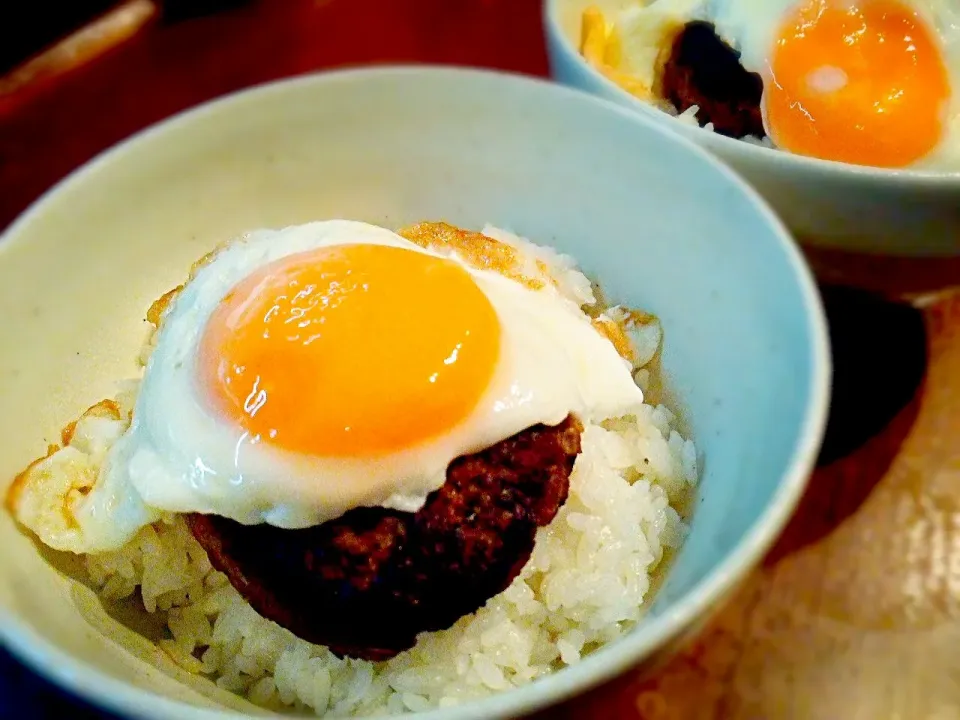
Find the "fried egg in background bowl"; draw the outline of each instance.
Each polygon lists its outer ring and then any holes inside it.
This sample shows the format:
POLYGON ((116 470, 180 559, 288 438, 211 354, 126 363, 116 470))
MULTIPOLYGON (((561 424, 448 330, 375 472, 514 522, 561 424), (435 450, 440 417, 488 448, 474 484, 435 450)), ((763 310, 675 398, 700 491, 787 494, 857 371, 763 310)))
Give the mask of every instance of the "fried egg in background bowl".
MULTIPOLYGON (((141 388, 137 398, 141 449, 160 446, 148 402, 192 424, 172 388, 181 351, 203 358, 197 321, 244 297, 229 295, 266 264, 333 248, 318 241, 324 218, 351 218, 372 234, 398 244, 394 230, 432 218, 478 230, 490 222, 571 255, 612 301, 656 314, 664 333, 660 363, 666 390, 705 461, 689 532, 648 614, 631 632, 562 671, 489 697, 419 716, 455 718, 513 717, 557 701, 656 655, 705 617, 767 549, 797 501, 817 452, 826 416, 829 366, 824 318, 811 279, 784 229, 756 195, 724 167, 683 140, 611 104, 538 81, 470 70, 403 68, 338 72, 265 86, 205 106, 159 126, 110 151, 54 189, 11 228, 0 245, 0 306, 6 319, 0 360, 2 406, 17 417, 0 437, 0 473, 10 479, 57 438, 56 431, 100 399, 117 395, 117 380, 138 374, 136 359, 150 330, 140 318, 159 296, 183 283, 187 268, 227 238, 238 238, 199 267, 180 295, 170 300, 150 353, 156 390, 141 388), (247 237, 250 228, 278 229, 247 237)), ((133 718, 220 718, 248 716, 256 711, 212 683, 193 680, 159 651, 149 632, 115 620, 69 572, 69 556, 42 551, 4 514, 0 523, 6 550, 0 587, 0 634, 10 650, 71 691, 133 718)), ((558 337, 567 343, 582 329, 591 333, 568 358, 570 373, 530 375, 530 383, 546 383, 566 408, 578 405, 569 381, 589 355, 589 343, 604 339, 560 304, 554 305, 558 337)), ((90 424, 122 419, 124 406, 93 411, 68 439, 96 453, 90 424)), ((242 396, 216 385, 225 378, 213 364, 193 384, 228 405, 242 396)), ((478 307, 510 308, 509 292, 499 296, 492 279, 478 307)), ((255 497, 253 510, 292 525, 292 513, 270 514, 282 503, 255 497)), ((522 313, 508 312, 520 346, 535 339, 522 313)), ((244 333, 226 332, 206 338, 222 349, 244 333)), ((401 244, 420 261, 457 263, 401 244)), ((296 490, 297 474, 291 471, 272 491, 296 490)), ((604 355, 621 374, 627 371, 607 343, 604 355)), ((193 433, 172 443, 179 450, 202 437, 193 433)), ((369 369, 345 351, 337 362, 369 369)), ((406 430, 449 438, 411 422, 406 430)), ((198 503, 205 493, 201 482, 188 489, 198 503)), ((556 409, 542 408, 541 420, 556 421, 556 409)), ((496 378, 496 364, 479 363, 480 370, 496 378)), ((254 345, 236 344, 237 359, 254 345)), ((501 340, 514 336, 503 321, 501 340)))
POLYGON ((727 162, 766 198, 802 243, 812 248, 875 255, 930 257, 956 256, 960 246, 960 215, 956 200, 960 191, 960 85, 960 47, 957 7, 941 0, 921 2, 876 0, 836 3, 818 0, 760 3, 745 0, 661 0, 651 3, 621 0, 547 0, 544 5, 548 50, 553 75, 558 81, 624 104, 690 138, 727 162), (719 38, 740 54, 741 73, 757 73, 754 82, 740 75, 741 92, 761 108, 750 121, 736 123, 769 137, 740 140, 697 126, 692 108, 679 120, 675 108, 656 94, 660 70, 675 34, 692 20, 711 24, 719 38), (625 31, 612 60, 620 69, 595 67, 581 56, 583 12, 597 8, 609 29, 625 31))

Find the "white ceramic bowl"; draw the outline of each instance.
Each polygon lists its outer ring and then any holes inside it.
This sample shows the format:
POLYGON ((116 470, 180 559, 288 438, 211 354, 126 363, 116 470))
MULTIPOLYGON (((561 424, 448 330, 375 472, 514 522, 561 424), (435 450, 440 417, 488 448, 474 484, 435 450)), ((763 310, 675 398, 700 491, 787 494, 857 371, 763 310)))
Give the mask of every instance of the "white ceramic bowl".
POLYGON ((627 93, 588 64, 578 52, 582 9, 594 4, 612 18, 625 7, 636 5, 637 0, 544 0, 545 31, 552 76, 559 82, 617 102, 662 125, 684 135, 721 158, 752 184, 777 212, 800 241, 805 244, 853 251, 908 256, 960 256, 960 172, 953 174, 868 168, 799 156, 738 141, 680 121, 627 93))
MULTIPOLYGON (((98 158, 51 191, 11 227, 0 243, 0 400, 7 420, 0 438, 0 478, 11 478, 81 409, 114 391, 116 379, 129 376, 144 335, 143 316, 152 299, 182 280, 191 263, 217 242, 247 229, 339 216, 389 224, 441 218, 471 228, 490 221, 574 254, 614 297, 659 314, 665 329, 664 372, 705 459, 701 495, 690 536, 646 619, 636 630, 570 669, 515 691, 429 717, 490 719, 525 713, 588 687, 650 657, 702 621, 770 545, 798 500, 816 455, 825 421, 829 374, 826 332, 815 287, 786 231, 759 198, 730 171, 688 142, 623 109, 562 87, 518 77, 455 69, 402 68, 332 73, 269 85, 209 104, 147 131, 98 158)), ((0 638, 14 653, 61 685, 105 707, 139 718, 222 719, 252 710, 208 683, 187 686, 157 649, 106 614, 89 589, 67 577, 71 559, 39 550, 3 513, 0 530, 4 550, 0 580, 0 638)))

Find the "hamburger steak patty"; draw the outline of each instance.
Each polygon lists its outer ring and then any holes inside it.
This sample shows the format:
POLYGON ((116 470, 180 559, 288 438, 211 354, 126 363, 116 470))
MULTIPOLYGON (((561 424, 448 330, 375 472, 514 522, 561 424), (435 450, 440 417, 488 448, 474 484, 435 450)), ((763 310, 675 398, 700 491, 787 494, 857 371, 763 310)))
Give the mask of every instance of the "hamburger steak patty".
POLYGON ((747 71, 740 63, 740 54, 724 42, 717 34, 714 25, 701 21, 693 21, 686 24, 674 39, 669 56, 663 68, 660 84, 660 95, 672 104, 679 114, 694 106, 698 106, 697 119, 701 127, 712 122, 717 133, 739 139, 748 136, 765 137, 761 109, 763 82, 760 75, 747 71))
POLYGON ((186 522, 216 568, 226 574, 235 588, 257 612, 308 641, 328 646, 336 655, 382 661, 414 645, 418 633, 448 628, 463 616, 474 612, 510 584, 531 556, 537 528, 550 522, 568 497, 569 475, 580 449, 581 423, 570 415, 559 426, 533 426, 481 452, 456 459, 448 468, 445 485, 430 494, 421 510, 411 513, 376 507, 357 508, 319 526, 300 530, 287 530, 264 524, 248 526, 219 516, 190 514, 186 522))

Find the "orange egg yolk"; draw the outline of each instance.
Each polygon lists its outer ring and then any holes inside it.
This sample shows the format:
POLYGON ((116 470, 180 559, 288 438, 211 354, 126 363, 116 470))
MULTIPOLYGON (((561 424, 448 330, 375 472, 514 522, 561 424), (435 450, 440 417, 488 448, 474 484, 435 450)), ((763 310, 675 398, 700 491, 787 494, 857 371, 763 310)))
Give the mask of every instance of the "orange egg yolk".
POLYGON ((324 248, 290 256, 264 267, 235 286, 211 315, 201 340, 199 373, 202 384, 217 409, 249 434, 249 438, 302 454, 343 457, 378 456, 418 445, 461 423, 476 406, 490 383, 499 357, 501 326, 493 306, 468 272, 453 261, 398 247, 356 244, 324 248))
POLYGON ((938 38, 912 9, 897 0, 862 0, 855 2, 832 0, 809 0, 793 11, 781 29, 771 59, 772 77, 765 90, 766 128, 776 145, 798 154, 875 167, 903 167, 923 157, 937 146, 943 131, 943 118, 951 87, 938 38))

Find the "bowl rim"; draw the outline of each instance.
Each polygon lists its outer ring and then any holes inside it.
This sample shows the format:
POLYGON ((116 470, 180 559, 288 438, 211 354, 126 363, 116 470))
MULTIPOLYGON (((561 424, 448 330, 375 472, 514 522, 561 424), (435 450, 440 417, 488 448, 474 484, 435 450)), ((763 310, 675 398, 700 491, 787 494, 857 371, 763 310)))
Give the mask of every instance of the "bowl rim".
POLYGON ((861 165, 800 155, 728 137, 695 125, 684 123, 668 113, 632 95, 600 72, 580 54, 565 32, 559 20, 559 6, 567 0, 542 0, 542 16, 548 36, 555 39, 566 60, 585 69, 592 82, 611 93, 643 115, 668 126, 714 151, 721 153, 725 159, 738 156, 754 162, 780 167, 783 172, 848 177, 874 184, 900 184, 914 188, 960 191, 960 169, 941 171, 912 168, 885 168, 861 165))
MULTIPOLYGON (((649 623, 642 634, 628 634, 583 659, 579 664, 511 690, 449 708, 441 708, 409 715, 420 720, 483 720, 514 717, 552 705, 619 675, 681 635, 731 591, 752 570, 779 535, 800 500, 814 466, 827 423, 832 370, 826 318, 813 276, 787 229, 760 195, 722 162, 689 139, 614 102, 534 76, 497 70, 426 64, 422 65, 361 66, 308 74, 258 84, 213 99, 180 112, 135 133, 81 165, 35 200, 0 236, 0 247, 30 225, 59 195, 94 176, 133 148, 213 114, 265 94, 384 77, 447 77, 458 82, 508 83, 604 107, 606 112, 618 114, 707 163, 750 202, 779 245, 794 276, 809 338, 809 392, 792 452, 782 472, 780 483, 762 514, 754 519, 732 551, 693 587, 649 623)), ((131 718, 154 720, 189 717, 193 720, 239 720, 252 715, 232 710, 207 708, 175 700, 111 676, 65 652, 16 619, 10 611, 0 607, 0 642, 19 660, 66 691, 95 706, 131 718)))

